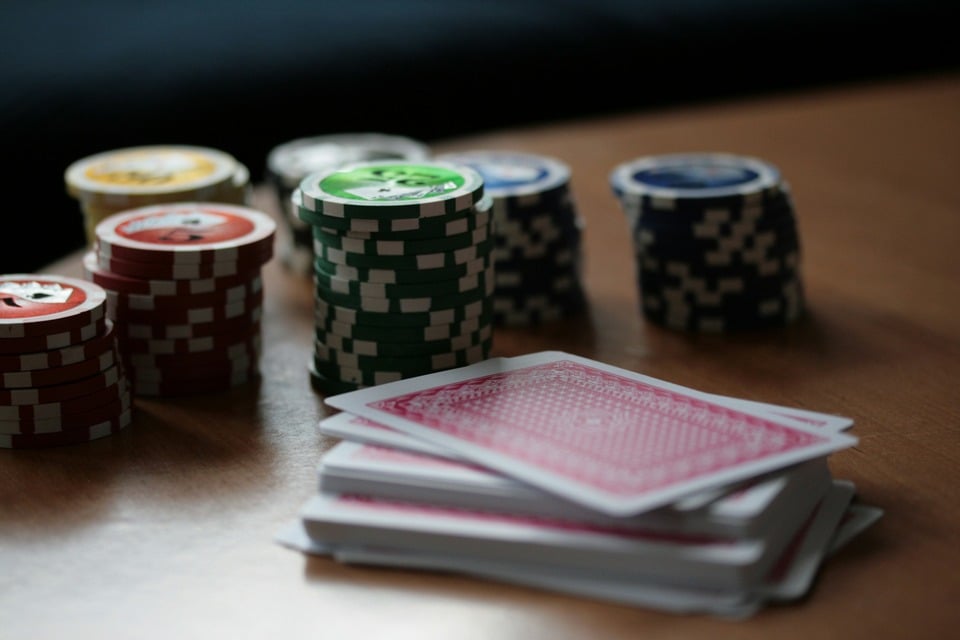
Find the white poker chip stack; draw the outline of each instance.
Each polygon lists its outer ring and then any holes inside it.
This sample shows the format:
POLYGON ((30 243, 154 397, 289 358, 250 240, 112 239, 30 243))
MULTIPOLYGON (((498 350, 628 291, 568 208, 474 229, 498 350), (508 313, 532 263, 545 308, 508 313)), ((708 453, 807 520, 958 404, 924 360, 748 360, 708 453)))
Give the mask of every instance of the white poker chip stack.
POLYGON ((426 143, 404 136, 374 132, 358 132, 321 135, 293 139, 278 145, 268 153, 266 165, 266 177, 276 196, 288 234, 282 247, 280 257, 284 265, 293 272, 312 276, 314 255, 311 225, 300 219, 297 208, 291 198, 304 178, 309 175, 353 163, 372 161, 422 161, 430 158, 431 152, 426 143))
POLYGON ((12 274, 0 276, 0 440, 1 448, 37 448, 82 443, 111 435, 130 425, 133 411, 129 386, 118 349, 115 326, 107 316, 107 293, 97 284, 56 274, 12 274))
POLYGON ((269 215, 251 208, 208 202, 159 204, 130 210, 107 217, 96 228, 97 246, 82 259, 86 277, 107 290, 107 305, 136 396, 166 396, 218 392, 251 381, 258 375, 261 346, 261 324, 263 305, 262 266, 272 258, 275 223, 269 215))

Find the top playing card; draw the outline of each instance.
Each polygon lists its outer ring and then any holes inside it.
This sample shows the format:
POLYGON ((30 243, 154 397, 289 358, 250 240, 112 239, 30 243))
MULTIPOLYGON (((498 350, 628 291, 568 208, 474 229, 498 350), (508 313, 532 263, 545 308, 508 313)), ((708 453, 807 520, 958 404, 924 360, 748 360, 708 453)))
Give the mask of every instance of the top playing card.
POLYGON ((845 434, 797 424, 751 408, 749 404, 729 400, 562 352, 541 352, 519 357, 494 359, 470 366, 328 397, 328 405, 378 421, 417 438, 447 448, 469 460, 601 512, 624 516, 659 507, 696 491, 745 479, 854 445, 857 439, 845 434))

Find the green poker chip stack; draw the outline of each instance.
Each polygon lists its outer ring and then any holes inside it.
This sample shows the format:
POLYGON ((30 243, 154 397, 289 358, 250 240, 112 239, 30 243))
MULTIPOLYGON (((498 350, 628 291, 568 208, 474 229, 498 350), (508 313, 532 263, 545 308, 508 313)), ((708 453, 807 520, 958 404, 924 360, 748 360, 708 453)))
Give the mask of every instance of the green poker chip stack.
POLYGON ((311 228, 314 253, 315 335, 309 368, 314 387, 324 394, 334 394, 475 363, 489 357, 493 339, 494 241, 492 234, 492 199, 485 195, 483 177, 472 168, 447 162, 387 160, 360 162, 307 175, 290 197, 300 220, 311 228))

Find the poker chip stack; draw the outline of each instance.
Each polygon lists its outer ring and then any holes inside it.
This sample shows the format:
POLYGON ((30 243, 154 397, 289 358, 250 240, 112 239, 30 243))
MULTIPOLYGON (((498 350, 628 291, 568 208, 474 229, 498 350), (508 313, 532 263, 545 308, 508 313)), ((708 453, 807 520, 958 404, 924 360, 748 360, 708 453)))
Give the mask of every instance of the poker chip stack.
POLYGON ((280 144, 271 150, 267 157, 266 178, 273 189, 282 212, 289 234, 288 240, 281 250, 281 260, 292 271, 305 275, 313 275, 313 252, 311 226, 301 220, 290 198, 303 179, 311 174, 357 162, 391 160, 420 161, 428 159, 431 154, 428 146, 424 143, 409 137, 372 132, 368 133, 345 133, 299 138, 280 144))
POLYGON ((115 326, 106 316, 106 291, 96 284, 59 275, 12 274, 0 276, 0 439, 2 448, 30 448, 74 444, 106 437, 128 426, 132 418, 133 408, 124 368, 118 353, 115 326))
POLYGON ((314 387, 324 393, 336 393, 473 363, 487 358, 492 345, 492 311, 493 275, 490 198, 484 198, 483 177, 468 167, 430 161, 416 162, 373 161, 357 163, 307 176, 293 195, 300 219, 310 225, 313 237, 316 322, 314 352, 310 368, 314 387))
POLYGON ((471 166, 483 176, 487 194, 493 198, 495 255, 494 323, 498 326, 526 326, 559 320, 583 309, 586 300, 582 286, 582 234, 584 223, 575 206, 570 185, 570 168, 555 158, 528 153, 478 150, 441 155, 436 159, 471 166))
POLYGON ((114 324, 121 352, 126 362, 134 394, 146 396, 168 396, 221 391, 252 380, 258 372, 261 343, 262 292, 261 267, 272 257, 275 222, 267 214, 245 207, 210 202, 165 204, 139 208, 110 216, 96 226, 96 247, 83 257, 86 278, 106 289, 108 314, 114 324))
POLYGON ((729 154, 703 153, 641 157, 617 166, 611 174, 611 184, 632 230, 642 312, 649 321, 674 329, 701 332, 721 332, 783 326, 799 318, 804 308, 799 239, 790 191, 776 167, 760 159, 729 154))
POLYGON ((95 243, 95 226, 107 216, 129 209, 157 204, 175 202, 212 201, 245 206, 250 202, 252 187, 248 168, 230 154, 213 148, 179 145, 150 145, 111 150, 86 157, 72 163, 65 172, 65 180, 68 193, 78 201, 84 216, 88 244, 95 243))

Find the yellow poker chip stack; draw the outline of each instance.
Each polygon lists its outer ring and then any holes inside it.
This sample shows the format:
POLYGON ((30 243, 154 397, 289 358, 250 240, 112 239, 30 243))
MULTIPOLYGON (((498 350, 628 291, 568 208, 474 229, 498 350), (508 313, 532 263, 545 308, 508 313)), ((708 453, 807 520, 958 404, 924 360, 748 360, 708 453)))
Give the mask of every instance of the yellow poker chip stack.
POLYGON ((96 237, 94 230, 99 222, 114 213, 150 205, 185 201, 196 202, 207 201, 246 206, 250 202, 251 188, 249 170, 233 156, 220 150, 205 147, 181 145, 149 145, 111 150, 86 157, 72 163, 65 172, 66 191, 78 201, 85 220, 86 237, 89 244, 94 244, 96 237))

